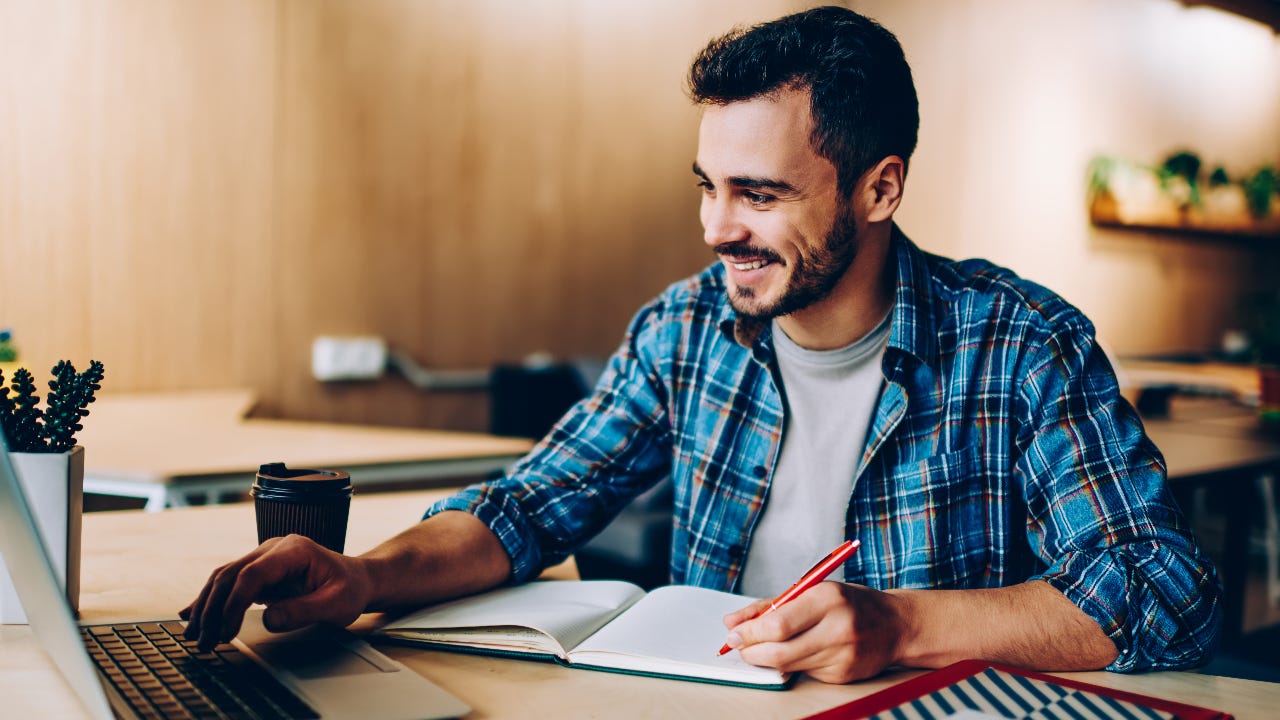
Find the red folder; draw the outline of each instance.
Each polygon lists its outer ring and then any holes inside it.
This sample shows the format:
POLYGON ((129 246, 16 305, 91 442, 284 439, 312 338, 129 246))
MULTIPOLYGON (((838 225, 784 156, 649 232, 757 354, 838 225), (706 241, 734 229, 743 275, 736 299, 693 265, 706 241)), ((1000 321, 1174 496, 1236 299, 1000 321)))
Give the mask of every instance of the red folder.
POLYGON ((862 698, 808 717, 806 720, 848 720, 867 717, 893 708, 947 687, 991 668, 999 671, 1117 699, 1175 715, 1178 720, 1233 720, 1230 714, 1177 702, 1099 686, 1083 682, 976 660, 965 660, 903 682, 862 698))

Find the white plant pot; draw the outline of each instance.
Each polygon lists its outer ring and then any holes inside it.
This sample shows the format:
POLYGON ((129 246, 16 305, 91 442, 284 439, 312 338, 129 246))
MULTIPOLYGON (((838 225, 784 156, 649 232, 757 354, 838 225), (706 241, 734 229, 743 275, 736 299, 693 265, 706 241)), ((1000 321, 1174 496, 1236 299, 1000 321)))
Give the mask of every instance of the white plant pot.
MULTIPOLYGON (((33 515, 47 553, 50 557, 58 580, 65 590, 73 613, 78 613, 81 546, 81 523, 83 498, 84 450, 78 445, 65 453, 11 453, 18 480, 33 515)), ((27 620, 2 557, 0 557, 0 624, 25 624, 27 620)))

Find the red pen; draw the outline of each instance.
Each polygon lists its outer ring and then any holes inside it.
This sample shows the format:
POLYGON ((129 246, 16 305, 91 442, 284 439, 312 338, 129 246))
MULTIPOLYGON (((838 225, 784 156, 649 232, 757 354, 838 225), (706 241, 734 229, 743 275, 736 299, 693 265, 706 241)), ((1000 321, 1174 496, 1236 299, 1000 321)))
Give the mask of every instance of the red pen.
MULTIPOLYGON (((750 619, 754 619, 774 611, 822 581, 860 547, 860 540, 850 540, 840 545, 824 558, 816 564, 788 589, 772 601, 769 605, 750 619)), ((722 656, 732 650, 726 643, 718 652, 718 656, 722 656)))

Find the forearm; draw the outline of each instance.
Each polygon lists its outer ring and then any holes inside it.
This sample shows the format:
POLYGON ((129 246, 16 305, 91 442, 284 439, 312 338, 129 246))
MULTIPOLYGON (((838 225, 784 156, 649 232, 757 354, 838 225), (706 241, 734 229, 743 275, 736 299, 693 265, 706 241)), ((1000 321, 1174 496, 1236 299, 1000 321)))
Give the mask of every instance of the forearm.
POLYGON ((510 561, 502 545, 488 526, 471 514, 457 511, 446 511, 425 520, 360 556, 361 564, 368 576, 370 590, 369 611, 424 604, 484 590, 504 582, 510 576, 510 561))
POLYGON ((1117 657, 1117 649, 1096 622, 1050 585, 1042 581, 1033 581, 1005 588, 977 590, 902 590, 888 591, 896 602, 901 625, 895 664, 918 667, 941 667, 961 659, 973 658, 1040 670, 1091 670, 1105 667, 1117 657))

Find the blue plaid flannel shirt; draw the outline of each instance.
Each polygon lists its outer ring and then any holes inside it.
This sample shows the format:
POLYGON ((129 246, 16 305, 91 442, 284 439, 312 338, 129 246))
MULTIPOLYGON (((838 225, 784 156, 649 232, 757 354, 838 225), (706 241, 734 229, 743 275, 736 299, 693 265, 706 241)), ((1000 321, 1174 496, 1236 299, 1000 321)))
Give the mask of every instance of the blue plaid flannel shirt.
MULTIPOLYGON (((1196 667, 1210 658, 1220 631, 1220 585, 1213 567, 1197 545, 1167 486, 1163 456, 1145 435, 1137 412, 1119 396, 1115 377, 1087 319, 1059 296, 983 260, 954 261, 924 253, 895 229, 890 259, 896 258, 897 285, 891 332, 882 367, 887 382, 878 403, 847 512, 846 534, 863 544, 845 565, 845 579, 875 588, 995 588, 1038 578, 1051 584, 1096 621, 1119 648, 1111 671, 1196 667)), ((608 523, 631 498, 669 474, 675 483, 671 581, 731 591, 737 586, 754 525, 764 509, 785 423, 784 402, 774 378, 769 324, 751 325, 737 318, 728 303, 720 263, 672 287, 639 311, 593 394, 576 405, 505 478, 474 485, 430 508, 427 516, 450 509, 470 512, 492 527, 512 559, 512 582, 523 581, 567 557, 608 523)))

